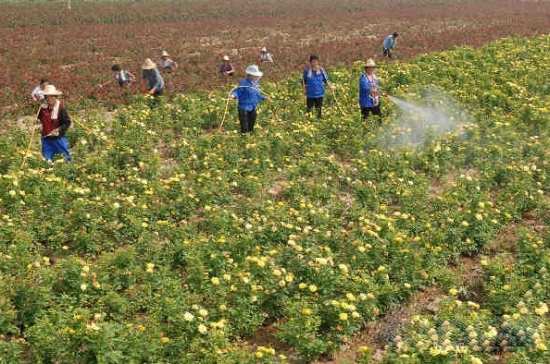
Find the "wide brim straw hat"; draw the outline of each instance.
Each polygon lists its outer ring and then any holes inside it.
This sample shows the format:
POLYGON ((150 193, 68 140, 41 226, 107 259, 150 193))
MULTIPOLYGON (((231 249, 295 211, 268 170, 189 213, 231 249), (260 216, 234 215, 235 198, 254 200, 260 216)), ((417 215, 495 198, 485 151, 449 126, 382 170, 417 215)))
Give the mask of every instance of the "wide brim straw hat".
POLYGON ((263 72, 260 71, 257 65, 251 65, 247 67, 245 71, 246 74, 249 75, 256 77, 261 77, 263 76, 263 72))
POLYGON ((43 95, 46 96, 61 96, 63 93, 54 86, 55 85, 47 84, 43 91, 43 95))
POLYGON ((155 63, 149 58, 147 58, 144 62, 142 66, 142 69, 145 70, 155 69, 157 67, 155 63))
POLYGON ((376 65, 375 61, 371 58, 372 59, 368 59, 365 65, 366 69, 368 67, 372 67, 372 68, 376 67, 376 65))
POLYGON ((170 56, 168 52, 165 50, 163 52, 162 50, 161 56, 164 57, 168 57, 170 56))
POLYGON ((230 60, 229 56, 225 55, 224 55, 222 59, 225 61, 229 61, 230 60))

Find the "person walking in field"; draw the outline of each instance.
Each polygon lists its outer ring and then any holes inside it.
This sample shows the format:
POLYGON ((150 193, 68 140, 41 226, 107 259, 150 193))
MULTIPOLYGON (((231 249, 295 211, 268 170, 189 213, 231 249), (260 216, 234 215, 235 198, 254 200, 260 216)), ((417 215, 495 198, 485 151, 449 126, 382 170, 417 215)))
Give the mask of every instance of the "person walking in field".
POLYGON ((163 94, 165 85, 164 80, 159 71, 156 65, 151 59, 147 58, 142 66, 142 83, 143 89, 145 93, 154 96, 160 96, 163 94))
POLYGON ((169 53, 165 50, 163 50, 161 54, 161 59, 159 65, 160 65, 160 69, 164 72, 171 73, 176 70, 178 66, 176 62, 172 59, 170 57, 169 53))
POLYGON ((317 117, 321 119, 323 103, 325 92, 325 88, 329 83, 329 79, 327 74, 323 67, 321 67, 318 55, 311 55, 309 59, 309 64, 303 72, 303 80, 304 92, 306 96, 306 107, 307 113, 311 113, 314 106, 317 111, 317 117))
POLYGON ((71 124, 70 118, 67 112, 63 101, 58 98, 63 94, 52 85, 47 85, 43 91, 45 97, 46 103, 41 106, 37 117, 41 125, 42 155, 47 162, 52 162, 54 157, 58 154, 62 154, 66 161, 71 161, 71 156, 69 150, 69 144, 65 134, 71 124))
POLYGON ((392 58, 392 51, 394 48, 396 44, 396 40, 398 36, 398 32, 394 32, 394 33, 387 36, 386 37, 383 42, 383 54, 385 57, 392 58))
POLYGON ((261 48, 258 60, 260 64, 267 63, 274 63, 273 56, 267 49, 268 48, 264 47, 262 48, 261 48))
POLYGON ((45 88, 49 83, 47 79, 41 79, 39 85, 36 86, 33 90, 31 94, 31 96, 32 100, 36 102, 40 102, 44 101, 45 97, 43 93, 43 92, 45 88))
POLYGON ((378 115, 376 116, 381 117, 380 102, 379 80, 375 74, 376 65, 373 59, 369 59, 365 65, 365 72, 361 74, 359 82, 359 101, 362 117, 364 121, 367 121, 369 114, 378 115))
POLYGON ((222 63, 219 68, 219 72, 222 77, 227 78, 234 75, 235 71, 233 65, 231 64, 229 56, 225 55, 224 55, 222 59, 222 63))
POLYGON ((238 115, 242 134, 251 133, 254 129, 257 117, 257 105, 266 99, 259 88, 259 82, 263 74, 259 69, 257 65, 251 65, 246 68, 246 78, 240 81, 239 86, 234 89, 232 96, 238 100, 238 115))

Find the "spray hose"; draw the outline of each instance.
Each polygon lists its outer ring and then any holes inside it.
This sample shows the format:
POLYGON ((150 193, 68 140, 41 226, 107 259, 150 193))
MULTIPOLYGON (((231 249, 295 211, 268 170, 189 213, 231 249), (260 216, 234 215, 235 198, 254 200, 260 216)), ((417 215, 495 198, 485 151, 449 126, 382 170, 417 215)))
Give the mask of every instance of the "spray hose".
POLYGON ((230 90, 227 97, 224 110, 223 116, 220 124, 217 130, 221 130, 225 121, 229 106, 229 104, 233 96, 233 92, 238 89, 241 88, 251 88, 256 90, 271 98, 272 98, 272 95, 256 87, 250 86, 237 86, 230 90))

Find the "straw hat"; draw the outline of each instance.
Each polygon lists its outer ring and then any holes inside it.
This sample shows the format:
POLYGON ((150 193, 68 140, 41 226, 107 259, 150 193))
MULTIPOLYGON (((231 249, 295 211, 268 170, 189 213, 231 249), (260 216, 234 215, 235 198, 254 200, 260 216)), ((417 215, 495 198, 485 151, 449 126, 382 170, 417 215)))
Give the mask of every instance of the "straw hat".
POLYGON ((225 55, 223 57, 224 62, 225 61, 229 61, 230 60, 229 56, 225 55))
POLYGON ((43 95, 46 96, 58 96, 62 95, 62 92, 55 87, 55 86, 51 84, 47 84, 43 91, 43 95))
POLYGON ((263 76, 263 72, 260 71, 258 66, 256 65, 249 65, 246 69, 245 71, 247 75, 250 75, 256 77, 261 77, 263 76))
POLYGON ((161 57, 169 57, 169 53, 165 50, 163 50, 161 54, 161 57))
POLYGON ((267 52, 267 48, 266 47, 262 47, 261 50, 261 52, 267 52))
POLYGON ((147 58, 144 62, 142 66, 142 69, 145 70, 155 69, 157 67, 155 63, 149 58, 147 58))
POLYGON ((376 65, 375 61, 371 58, 369 59, 368 59, 365 65, 365 67, 376 67, 376 65))

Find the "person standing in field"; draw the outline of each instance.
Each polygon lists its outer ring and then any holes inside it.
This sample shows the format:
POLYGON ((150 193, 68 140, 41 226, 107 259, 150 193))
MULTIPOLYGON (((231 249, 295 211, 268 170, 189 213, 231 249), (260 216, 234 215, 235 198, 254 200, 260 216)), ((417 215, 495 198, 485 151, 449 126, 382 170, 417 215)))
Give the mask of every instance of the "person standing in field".
POLYGON ((222 59, 222 63, 219 68, 219 72, 222 77, 226 78, 234 75, 235 70, 234 69, 233 65, 231 64, 229 56, 225 55, 224 55, 222 59))
POLYGON ((311 55, 309 59, 309 64, 305 69, 303 75, 304 94, 306 95, 306 107, 307 113, 311 113, 312 109, 315 107, 317 111, 317 117, 321 119, 322 113, 322 109, 325 92, 325 88, 329 83, 328 75, 324 69, 320 64, 319 57, 316 55, 311 55))
POLYGON ((31 94, 31 97, 33 101, 38 102, 42 102, 45 98, 43 92, 46 86, 49 84, 47 79, 41 79, 39 85, 36 86, 33 90, 31 94))
POLYGON ((164 72, 171 73, 176 70, 178 65, 177 64, 172 58, 171 60, 169 53, 165 50, 163 50, 161 54, 160 67, 160 69, 164 72))
POLYGON ((394 48, 396 44, 396 40, 398 36, 398 32, 394 32, 394 33, 389 35, 384 39, 383 44, 383 54, 385 57, 392 58, 392 51, 394 48))
POLYGON ((147 58, 142 66, 142 83, 143 89, 145 93, 154 96, 160 96, 163 94, 165 85, 164 84, 164 80, 159 71, 155 63, 151 59, 147 58))
POLYGON ((66 132, 71 125, 71 121, 64 104, 59 98, 63 94, 52 85, 47 85, 43 91, 46 103, 41 106, 37 118, 41 124, 42 146, 42 155, 47 162, 52 162, 55 155, 62 154, 66 161, 71 161, 71 156, 69 150, 69 143, 65 136, 66 132))
POLYGON ((263 74, 259 69, 257 65, 251 65, 246 68, 246 78, 240 81, 239 86, 234 89, 232 96, 238 100, 238 115, 242 134, 251 133, 254 129, 257 117, 257 105, 266 99, 262 94, 259 88, 259 82, 263 74))
POLYGON ((379 80, 375 74, 376 65, 373 59, 369 59, 365 65, 365 72, 361 74, 359 82, 359 101, 362 117, 364 121, 367 121, 369 114, 378 115, 376 116, 381 117, 380 102, 379 80))
POLYGON ((265 63, 274 63, 273 56, 270 52, 269 53, 266 47, 262 47, 260 51, 260 56, 259 54, 258 60, 260 64, 265 63))

